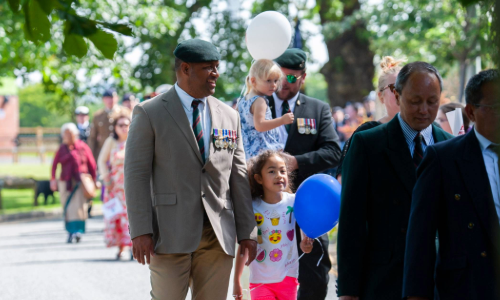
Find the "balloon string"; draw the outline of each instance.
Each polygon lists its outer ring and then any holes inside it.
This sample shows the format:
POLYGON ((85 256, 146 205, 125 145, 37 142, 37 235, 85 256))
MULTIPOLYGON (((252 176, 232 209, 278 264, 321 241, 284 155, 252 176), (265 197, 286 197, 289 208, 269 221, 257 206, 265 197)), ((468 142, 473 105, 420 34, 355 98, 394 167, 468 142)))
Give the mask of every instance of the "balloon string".
POLYGON ((316 242, 317 240, 320 245, 320 249, 322 250, 322 254, 319 260, 318 259, 317 267, 318 267, 324 255, 324 250, 321 243, 318 238, 315 238, 316 242))

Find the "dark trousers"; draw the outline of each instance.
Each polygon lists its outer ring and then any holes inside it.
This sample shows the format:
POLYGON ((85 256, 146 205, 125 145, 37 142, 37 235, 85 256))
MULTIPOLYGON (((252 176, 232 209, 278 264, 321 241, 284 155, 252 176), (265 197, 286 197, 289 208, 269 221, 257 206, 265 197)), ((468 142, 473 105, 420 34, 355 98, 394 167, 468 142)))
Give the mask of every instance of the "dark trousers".
MULTIPOLYGON (((329 272, 332 267, 328 252, 328 248, 329 242, 327 234, 326 234, 317 239, 321 242, 314 241, 312 252, 304 255, 299 261, 299 281, 300 287, 299 287, 297 300, 322 300, 326 298, 328 290, 329 272)), ((297 225, 297 236, 299 257, 303 253, 300 248, 300 230, 297 225)))

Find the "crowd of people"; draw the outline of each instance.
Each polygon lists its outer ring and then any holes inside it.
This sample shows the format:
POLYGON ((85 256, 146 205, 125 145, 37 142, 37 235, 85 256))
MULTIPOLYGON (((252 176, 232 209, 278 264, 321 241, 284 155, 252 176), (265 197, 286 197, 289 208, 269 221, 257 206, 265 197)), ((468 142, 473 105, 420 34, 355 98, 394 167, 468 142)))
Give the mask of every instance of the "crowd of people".
POLYGON ((250 269, 250 291, 252 299, 325 299, 328 291, 329 273, 332 266, 328 252, 328 234, 312 240, 298 228, 293 211, 296 190, 309 176, 337 168, 335 176, 342 185, 338 240, 338 296, 342 299, 442 299, 498 299, 495 269, 500 238, 500 187, 497 155, 492 149, 499 144, 493 129, 499 117, 494 111, 500 78, 497 70, 486 70, 471 78, 466 90, 466 106, 455 103, 441 105, 442 79, 438 70, 428 63, 386 57, 382 59, 376 97, 385 108, 385 115, 375 120, 376 99, 367 98, 361 103, 347 103, 345 107, 332 107, 300 92, 307 76, 307 54, 299 49, 288 49, 275 60, 260 59, 253 63, 246 79, 246 94, 230 107, 213 97, 219 75, 220 52, 210 43, 194 38, 180 43, 174 52, 177 83, 149 100, 139 103, 133 95, 124 95, 121 106, 116 91, 109 90, 102 96, 105 108, 96 112, 90 122, 88 107, 78 107, 75 112, 78 124, 67 123, 60 129, 64 141, 54 159, 51 188, 60 190, 69 242, 80 241, 87 216, 86 187, 82 178, 83 173, 102 183, 104 206, 114 205, 115 214, 105 214, 105 242, 108 247, 118 247, 117 260, 130 247, 130 258, 149 265, 151 272, 151 298, 156 299, 184 299, 190 286, 194 299, 225 299, 235 255, 233 298, 242 299, 241 273, 245 265, 250 269), (458 108, 462 109, 465 136, 454 137, 446 114, 458 108), (58 163, 63 167, 59 182, 54 178, 58 163))

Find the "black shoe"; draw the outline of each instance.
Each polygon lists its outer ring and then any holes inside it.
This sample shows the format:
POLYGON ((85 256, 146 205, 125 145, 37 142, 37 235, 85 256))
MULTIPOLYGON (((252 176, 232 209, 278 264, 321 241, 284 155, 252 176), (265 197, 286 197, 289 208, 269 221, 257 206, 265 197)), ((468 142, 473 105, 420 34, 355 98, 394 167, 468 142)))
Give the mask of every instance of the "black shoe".
POLYGON ((70 233, 68 237, 67 243, 72 243, 73 238, 73 234, 70 233))
POLYGON ((81 234, 80 233, 76 233, 75 235, 76 241, 78 244, 80 242, 81 238, 81 234))

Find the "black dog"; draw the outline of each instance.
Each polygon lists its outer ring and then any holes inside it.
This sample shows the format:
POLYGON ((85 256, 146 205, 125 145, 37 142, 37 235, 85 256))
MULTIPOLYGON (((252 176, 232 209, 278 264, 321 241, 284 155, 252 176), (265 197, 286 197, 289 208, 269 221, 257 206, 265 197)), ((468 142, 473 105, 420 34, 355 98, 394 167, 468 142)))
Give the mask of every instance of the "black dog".
POLYGON ((53 202, 52 200, 52 204, 55 204, 55 199, 54 194, 50 187, 50 181, 46 180, 42 180, 40 181, 35 181, 35 202, 36 202, 40 194, 44 194, 44 205, 48 205, 48 197, 52 195, 53 202))

